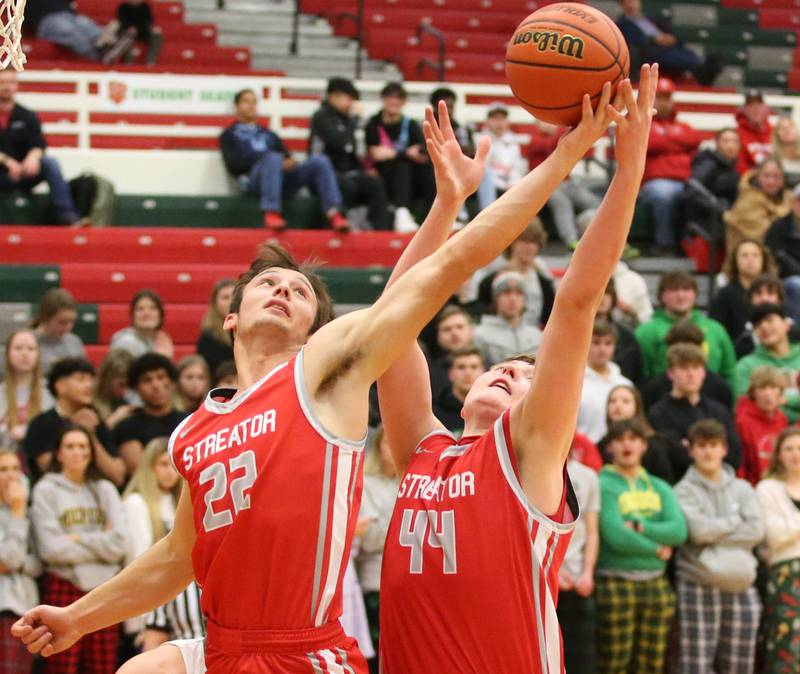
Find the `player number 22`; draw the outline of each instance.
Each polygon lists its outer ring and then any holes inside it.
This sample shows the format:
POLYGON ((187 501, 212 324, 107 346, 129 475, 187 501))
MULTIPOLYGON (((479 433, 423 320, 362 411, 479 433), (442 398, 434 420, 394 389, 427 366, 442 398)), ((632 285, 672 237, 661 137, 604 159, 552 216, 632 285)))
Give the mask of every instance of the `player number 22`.
POLYGON ((250 508, 250 495, 244 493, 254 484, 257 473, 255 455, 252 450, 248 450, 228 461, 229 471, 227 471, 225 462, 217 462, 207 466, 200 474, 198 482, 202 485, 208 482, 212 483, 204 498, 206 508, 203 518, 203 525, 206 532, 210 532, 216 529, 231 525, 234 518, 239 512, 250 508), (213 503, 224 498, 227 493, 229 488, 235 512, 228 509, 214 510, 213 503), (244 469, 243 475, 237 476, 228 483, 228 472, 232 473, 244 469))
POLYGON ((400 535, 400 545, 411 549, 409 568, 410 574, 423 574, 423 548, 427 540, 428 545, 435 548, 441 548, 443 553, 443 574, 457 574, 455 523, 455 514, 453 510, 443 512, 422 510, 404 509, 402 516, 400 535))

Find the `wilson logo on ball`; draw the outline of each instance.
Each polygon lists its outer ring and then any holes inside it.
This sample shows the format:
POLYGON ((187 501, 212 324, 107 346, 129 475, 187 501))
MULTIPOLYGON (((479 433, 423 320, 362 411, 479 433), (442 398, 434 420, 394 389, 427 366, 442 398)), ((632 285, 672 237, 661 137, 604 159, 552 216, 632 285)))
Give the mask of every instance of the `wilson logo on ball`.
POLYGON ((532 43, 536 45, 539 52, 552 51, 570 57, 577 59, 582 59, 585 45, 584 39, 568 34, 562 34, 557 32, 539 31, 527 31, 517 34, 514 38, 513 45, 532 43))

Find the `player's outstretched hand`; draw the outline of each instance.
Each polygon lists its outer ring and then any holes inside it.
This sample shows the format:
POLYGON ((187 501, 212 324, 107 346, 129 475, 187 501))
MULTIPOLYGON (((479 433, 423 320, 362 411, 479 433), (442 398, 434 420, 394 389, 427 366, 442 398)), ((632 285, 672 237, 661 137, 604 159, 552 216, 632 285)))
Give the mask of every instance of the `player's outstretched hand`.
POLYGON ((589 94, 584 94, 582 102, 582 117, 580 123, 561 139, 559 145, 570 151, 576 161, 582 157, 594 144, 600 138, 606 133, 612 119, 608 112, 608 108, 611 102, 611 82, 606 82, 603 86, 599 102, 594 110, 589 94))
POLYGON ((658 64, 650 65, 645 64, 641 68, 638 93, 635 98, 630 81, 626 80, 619 85, 617 106, 607 105, 608 113, 617 126, 615 151, 619 169, 643 172, 653 115, 653 109, 658 79, 658 64), (621 101, 627 110, 625 115, 619 110, 621 101))
POLYGON ((19 639, 27 647, 28 651, 35 654, 39 653, 45 657, 49 657, 70 647, 82 636, 68 607, 63 608, 44 605, 40 605, 28 611, 12 626, 11 631, 12 636, 19 639))
POLYGON ((479 140, 474 159, 469 157, 463 153, 451 125, 447 108, 444 102, 440 100, 438 110, 438 124, 430 106, 426 110, 426 118, 423 124, 423 131, 426 141, 426 146, 434 168, 437 192, 439 197, 462 202, 478 188, 483 177, 485 164, 491 143, 488 137, 483 137, 479 140))

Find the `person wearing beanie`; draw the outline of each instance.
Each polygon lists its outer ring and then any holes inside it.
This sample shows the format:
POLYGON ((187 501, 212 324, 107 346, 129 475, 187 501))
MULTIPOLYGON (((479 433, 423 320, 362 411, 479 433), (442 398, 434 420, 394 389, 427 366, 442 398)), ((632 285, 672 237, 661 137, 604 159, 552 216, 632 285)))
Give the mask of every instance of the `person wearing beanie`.
POLYGON ((492 282, 492 295, 495 314, 484 314, 474 333, 475 344, 482 352, 486 368, 505 360, 515 354, 524 353, 535 354, 541 341, 542 331, 522 320, 525 310, 525 280, 521 273, 513 271, 507 271, 497 274, 492 282))
POLYGON ((753 352, 740 360, 736 366, 733 387, 734 394, 737 399, 746 394, 750 387, 751 374, 755 368, 764 365, 769 365, 781 371, 786 377, 782 409, 791 424, 795 423, 800 417, 800 392, 797 385, 797 373, 800 368, 800 344, 791 342, 790 337, 791 322, 787 319, 784 306, 775 304, 761 304, 754 307, 751 314, 751 320, 753 331, 758 343, 753 352))
POLYGON ((738 400, 735 413, 736 430, 742 442, 742 462, 736 475, 756 486, 763 476, 773 453, 774 441, 788 425, 788 420, 780 407, 786 383, 786 376, 779 370, 767 364, 754 369, 750 377, 750 384, 747 394, 738 400))
POLYGON ((600 545, 596 574, 597 674, 615 674, 628 671, 655 673, 663 671, 671 621, 675 608, 675 596, 665 576, 666 566, 675 548, 685 541, 687 534, 686 522, 671 488, 667 483, 649 474, 640 464, 647 447, 646 431, 639 422, 632 419, 612 424, 603 443, 612 463, 603 467, 599 475, 601 494, 600 525, 600 545))
POLYGON ((701 420, 689 428, 687 444, 693 464, 674 489, 688 526, 688 542, 677 550, 676 559, 679 627, 680 631, 679 672, 754 672, 756 639, 761 611, 760 599, 754 584, 758 562, 752 550, 764 539, 765 529, 756 492, 748 482, 736 478, 732 469, 722 461, 728 448, 725 428, 714 420, 701 420))

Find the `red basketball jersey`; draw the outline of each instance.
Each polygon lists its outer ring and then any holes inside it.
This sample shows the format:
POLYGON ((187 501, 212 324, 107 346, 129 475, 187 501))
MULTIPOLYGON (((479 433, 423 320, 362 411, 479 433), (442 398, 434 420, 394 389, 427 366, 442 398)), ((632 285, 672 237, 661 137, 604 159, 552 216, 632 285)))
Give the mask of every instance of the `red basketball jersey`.
POLYGON ((202 589, 202 612, 217 625, 240 630, 289 630, 316 627, 339 619, 342 607, 341 590, 361 497, 363 444, 349 442, 330 435, 314 417, 304 385, 302 351, 295 359, 277 367, 234 399, 222 402, 212 395, 174 431, 170 441, 170 454, 179 473, 187 480, 193 506, 196 535, 193 557, 195 576, 202 589))
POLYGON ((420 442, 399 487, 398 498, 386 539, 381 582, 381 662, 383 674, 419 674, 437 672, 452 674, 559 674, 563 672, 562 646, 556 610, 558 573, 579 508, 565 471, 566 524, 554 521, 531 506, 521 487, 509 431, 509 415, 506 411, 482 437, 457 441, 445 431, 432 433, 420 442))

